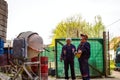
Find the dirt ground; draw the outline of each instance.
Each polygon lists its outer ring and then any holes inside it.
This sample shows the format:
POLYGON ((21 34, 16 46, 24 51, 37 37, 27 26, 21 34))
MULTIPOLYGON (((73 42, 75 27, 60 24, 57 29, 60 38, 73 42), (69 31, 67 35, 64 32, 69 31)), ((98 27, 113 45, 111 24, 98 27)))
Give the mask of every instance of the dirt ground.
POLYGON ((116 78, 120 80, 120 72, 116 71, 112 71, 112 75, 111 76, 116 78))
MULTIPOLYGON (((120 72, 114 71, 113 70, 109 78, 94 78, 90 80, 120 80, 120 72)), ((64 79, 57 79, 54 77, 49 77, 48 80, 66 80, 64 79)), ((81 79, 75 79, 78 80, 83 80, 81 79)), ((70 80, 71 80, 71 79, 70 78, 70 80)))

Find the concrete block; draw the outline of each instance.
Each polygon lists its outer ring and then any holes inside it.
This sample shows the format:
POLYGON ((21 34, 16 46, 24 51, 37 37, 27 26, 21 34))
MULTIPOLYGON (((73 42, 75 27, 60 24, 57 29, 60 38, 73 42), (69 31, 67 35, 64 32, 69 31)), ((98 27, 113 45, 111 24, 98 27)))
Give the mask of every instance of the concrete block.
POLYGON ((2 20, 0 20, 0 25, 1 25, 7 28, 7 22, 6 22, 2 20))
POLYGON ((4 40, 5 43, 6 41, 6 37, 0 36, 0 38, 4 40))
POLYGON ((0 4, 3 4, 4 0, 0 0, 0 4))
POLYGON ((4 27, 8 28, 7 27, 7 22, 5 22, 4 25, 4 27))
POLYGON ((0 14, 4 16, 8 16, 8 13, 5 11, 1 9, 0 10, 0 14))
POLYGON ((3 26, 1 24, 0 26, 0 31, 2 31, 3 30, 3 26))
POLYGON ((2 31, 0 31, 0 36, 4 38, 6 37, 6 32, 2 31))
POLYGON ((7 28, 1 25, 0 26, 0 31, 2 31, 6 32, 7 30, 7 28))
POLYGON ((2 17, 4 16, 0 14, 0 20, 5 19, 2 17))
POLYGON ((6 14, 4 10, 0 8, 0 14, 2 15, 6 14))
POLYGON ((7 23, 7 21, 8 17, 4 16, 3 17, 3 21, 7 23))
POLYGON ((8 5, 6 1, 4 0, 3 2, 3 6, 4 4, 7 8, 8 6, 8 5))
POLYGON ((8 7, 2 4, 0 5, 0 9, 4 10, 4 11, 8 12, 8 7))
POLYGON ((5 26, 5 22, 2 20, 0 20, 0 25, 5 26))
POLYGON ((0 9, 4 10, 5 12, 6 10, 6 6, 4 5, 0 5, 0 9))

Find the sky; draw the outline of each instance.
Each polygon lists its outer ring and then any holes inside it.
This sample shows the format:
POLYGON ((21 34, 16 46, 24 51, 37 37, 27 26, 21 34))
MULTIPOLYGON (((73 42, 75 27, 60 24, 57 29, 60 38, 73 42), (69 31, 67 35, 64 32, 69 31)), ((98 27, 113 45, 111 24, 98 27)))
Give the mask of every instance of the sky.
POLYGON ((37 32, 43 39, 45 44, 50 44, 51 42, 52 31, 56 28, 57 24, 68 17, 79 14, 80 16, 81 14, 82 18, 89 22, 93 23, 94 22, 94 18, 96 15, 100 15, 102 18, 103 23, 107 29, 105 30, 110 32, 110 37, 120 36, 120 0, 6 0, 8 3, 8 20, 7 39, 11 40, 15 38, 19 33, 26 31, 30 31, 37 32), (115 22, 117 23, 114 23, 115 22), (113 23, 115 24, 112 24, 113 23), (111 24, 113 25, 110 25, 111 24))

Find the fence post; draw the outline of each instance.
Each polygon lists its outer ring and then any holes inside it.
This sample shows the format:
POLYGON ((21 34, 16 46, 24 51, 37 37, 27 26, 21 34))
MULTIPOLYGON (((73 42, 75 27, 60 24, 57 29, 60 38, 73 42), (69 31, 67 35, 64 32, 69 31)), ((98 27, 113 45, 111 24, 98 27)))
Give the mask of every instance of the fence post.
POLYGON ((103 42, 104 50, 103 48, 104 55, 103 53, 104 59, 104 73, 106 77, 107 75, 107 59, 106 55, 107 57, 106 53, 107 55, 106 50, 106 32, 103 32, 103 42))
POLYGON ((103 39, 104 51, 104 55, 103 53, 104 59, 104 72, 106 77, 108 77, 108 76, 110 73, 110 69, 109 64, 110 66, 109 57, 109 51, 108 53, 109 50, 109 33, 106 37, 106 32, 103 32, 103 39), (108 39, 108 42, 107 40, 108 39), (107 45, 108 45, 108 46, 107 47, 107 45), (108 38, 107 38, 107 37, 108 37, 108 38))
POLYGON ((109 39, 110 35, 109 37, 109 31, 108 33, 108 75, 110 75, 110 48, 109 39))
POLYGON ((56 78, 58 77, 58 73, 57 70, 58 70, 57 67, 58 69, 57 65, 58 67, 57 62, 57 39, 55 39, 55 62, 56 72, 55 70, 56 74, 56 78))

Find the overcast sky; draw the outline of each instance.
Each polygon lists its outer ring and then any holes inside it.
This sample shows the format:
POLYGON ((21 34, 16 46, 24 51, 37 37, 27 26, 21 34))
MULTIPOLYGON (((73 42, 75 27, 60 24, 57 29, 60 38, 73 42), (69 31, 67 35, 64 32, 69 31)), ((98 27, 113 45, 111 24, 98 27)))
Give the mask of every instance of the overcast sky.
POLYGON ((39 33, 40 36, 43 37, 44 43, 46 44, 50 43, 51 39, 50 37, 52 34, 52 30, 55 29, 56 25, 61 21, 67 18, 68 17, 78 14, 79 14, 83 17, 82 18, 89 22, 93 22, 96 15, 100 15, 102 18, 103 23, 107 28, 106 27, 107 32, 109 29, 111 37, 116 36, 120 36, 120 21, 110 26, 107 26, 114 22, 120 19, 120 0, 6 0, 8 3, 9 14, 8 15, 8 24, 7 39, 11 39, 15 38, 18 34, 24 31, 33 31, 39 33))

